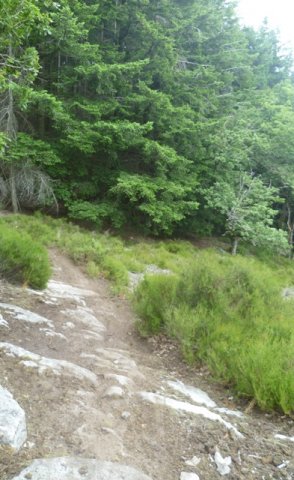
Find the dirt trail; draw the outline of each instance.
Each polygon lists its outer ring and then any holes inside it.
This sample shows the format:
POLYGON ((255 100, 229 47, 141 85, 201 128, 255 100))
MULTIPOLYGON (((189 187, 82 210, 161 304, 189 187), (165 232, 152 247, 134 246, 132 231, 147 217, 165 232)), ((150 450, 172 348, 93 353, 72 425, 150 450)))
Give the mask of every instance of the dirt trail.
POLYGON ((172 345, 165 342, 160 348, 152 341, 141 340, 134 330, 134 316, 126 302, 112 295, 108 284, 102 280, 90 280, 67 258, 54 251, 51 255, 54 268, 54 276, 47 290, 42 293, 13 287, 1 282, 0 312, 4 321, 0 327, 0 385, 8 389, 26 413, 28 436, 25 446, 12 456, 5 448, 1 450, 0 480, 10 480, 35 458, 62 457, 81 457, 114 462, 136 468, 154 480, 171 480, 188 479, 212 480, 221 478, 215 455, 218 450, 223 457, 231 457, 231 463, 227 467, 226 479, 294 479, 294 424, 292 419, 267 415, 253 411, 247 414, 237 409, 234 401, 225 390, 214 385, 203 371, 193 371, 183 365, 172 345), (277 433, 288 438, 277 438, 277 433))

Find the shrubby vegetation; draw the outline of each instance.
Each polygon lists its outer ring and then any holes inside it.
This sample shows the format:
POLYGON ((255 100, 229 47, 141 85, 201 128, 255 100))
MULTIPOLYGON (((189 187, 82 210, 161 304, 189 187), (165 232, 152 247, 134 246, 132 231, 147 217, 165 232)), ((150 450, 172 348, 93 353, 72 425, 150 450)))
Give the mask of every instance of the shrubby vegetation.
POLYGON ((91 277, 102 275, 112 280, 116 291, 127 293, 128 289, 128 272, 143 272, 148 265, 153 264, 161 268, 169 269, 177 272, 184 261, 194 255, 195 250, 189 242, 181 241, 169 241, 139 240, 131 239, 123 241, 120 237, 87 230, 62 219, 55 219, 37 214, 30 216, 19 215, 9 215, 2 218, 1 222, 7 225, 12 229, 30 234, 45 246, 56 246, 67 254, 78 264, 84 267, 91 277))
POLYGON ((0 226, 0 275, 12 282, 20 283, 33 288, 40 289, 45 288, 51 274, 51 270, 47 250, 40 244, 35 241, 29 234, 22 231, 18 232, 15 229, 5 225, 1 221, 0 226))
POLYGON ((192 265, 184 269, 179 275, 147 277, 139 287, 135 295, 135 307, 142 320, 139 326, 141 332, 146 334, 164 332, 177 339, 187 360, 205 362, 215 376, 233 386, 239 395, 256 399, 258 405, 264 409, 278 408, 287 413, 294 412, 294 372, 293 368, 294 348, 293 315, 294 303, 283 299, 281 295, 281 282, 272 269, 253 259, 238 257, 234 258, 211 251, 199 252, 192 265))
MULTIPOLYGON (((141 273, 151 264, 170 270, 170 274, 147 276, 135 292, 134 305, 139 317, 138 328, 142 335, 153 335, 162 332, 176 338, 188 362, 204 362, 216 377, 234 388, 239 395, 255 399, 260 407, 268 410, 277 408, 289 414, 294 408, 294 376, 293 361, 294 355, 293 300, 283 300, 281 293, 283 288, 294 283, 294 273, 292 260, 278 256, 274 257, 264 250, 254 252, 261 257, 261 261, 248 252, 233 257, 229 254, 230 244, 221 243, 222 249, 198 249, 188 242, 180 241, 156 241, 130 238, 124 241, 119 237, 86 230, 65 221, 37 215, 32 216, 12 215, 1 218, 1 230, 11 232, 8 236, 21 246, 24 240, 23 251, 29 254, 29 259, 36 260, 32 242, 29 232, 45 246, 57 246, 88 272, 94 278, 102 275, 112 280, 115 291, 125 295, 131 295, 128 289, 128 272, 141 273)), ((12 254, 4 252, 9 259, 12 254)))

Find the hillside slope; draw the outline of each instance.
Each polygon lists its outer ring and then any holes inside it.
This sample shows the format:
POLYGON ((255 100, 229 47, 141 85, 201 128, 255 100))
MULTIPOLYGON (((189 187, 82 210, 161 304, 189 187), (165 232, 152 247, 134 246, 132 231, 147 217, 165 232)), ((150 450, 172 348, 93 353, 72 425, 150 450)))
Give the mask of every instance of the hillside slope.
MULTIPOLYGON (((28 478, 35 480, 55 478, 54 462, 45 462, 45 477, 32 468, 19 477, 21 470, 36 458, 75 457, 79 463, 74 478, 91 480, 105 478, 100 464, 95 465, 95 475, 84 458, 115 462, 102 468, 110 469, 109 478, 168 480, 189 479, 213 480, 221 477, 218 468, 227 468, 227 479, 294 479, 293 441, 294 425, 292 420, 253 412, 246 413, 236 409, 234 401, 222 388, 214 386, 205 370, 192 371, 181 363, 172 344, 164 342, 159 351, 152 341, 146 342, 137 337, 134 328, 134 317, 125 301, 111 295, 107 283, 101 280, 89 280, 70 260, 53 250, 51 254, 54 270, 54 276, 46 291, 39 293, 1 283, 1 313, 5 321, 1 325, 0 361, 1 385, 10 391, 26 413, 28 437, 23 447, 14 456, 6 447, 1 450, 0 477, 4 480, 28 478), (233 459, 230 465, 217 466, 218 455, 233 459), (126 478, 122 465, 134 468, 126 478), (286 439, 275 435, 285 435, 286 439)), ((59 480, 68 478, 59 474, 59 480)))

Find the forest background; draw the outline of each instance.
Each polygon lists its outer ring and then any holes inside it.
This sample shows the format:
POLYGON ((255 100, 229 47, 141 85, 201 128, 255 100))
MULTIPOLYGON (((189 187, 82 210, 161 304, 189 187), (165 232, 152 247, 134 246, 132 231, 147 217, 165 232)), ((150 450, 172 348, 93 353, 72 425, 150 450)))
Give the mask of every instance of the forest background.
POLYGON ((7 0, 0 7, 0 200, 15 211, 52 204, 53 197, 57 200, 60 210, 73 219, 91 222, 98 226, 133 227, 151 235, 228 234, 236 253, 239 240, 244 239, 256 245, 267 245, 284 253, 293 242, 294 220, 294 100, 293 63, 291 53, 281 49, 278 36, 264 24, 258 31, 240 25, 234 2, 223 0, 41 0, 7 0))

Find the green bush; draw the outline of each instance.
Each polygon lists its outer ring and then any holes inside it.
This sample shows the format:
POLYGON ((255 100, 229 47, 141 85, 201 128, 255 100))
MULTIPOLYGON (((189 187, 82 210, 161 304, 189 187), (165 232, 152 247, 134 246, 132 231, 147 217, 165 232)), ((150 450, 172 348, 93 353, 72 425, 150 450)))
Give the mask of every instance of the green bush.
POLYGON ((32 288, 41 289, 45 288, 51 272, 48 256, 46 249, 42 246, 33 240, 31 236, 23 232, 19 232, 8 226, 0 225, 0 272, 2 276, 10 281, 30 285, 32 288))
POLYGON ((96 278, 98 278, 100 274, 100 269, 98 265, 93 261, 89 261, 86 266, 86 271, 89 277, 93 279, 96 278))
POLYGON ((179 341, 184 355, 188 361, 200 361, 206 363, 217 378, 221 379, 234 386, 239 395, 250 397, 254 397, 261 408, 270 409, 278 408, 287 413, 294 411, 294 351, 293 302, 282 300, 280 278, 274 271, 254 259, 238 257, 222 256, 210 251, 198 253, 194 265, 187 265, 178 277, 159 276, 147 278, 139 288, 135 296, 135 307, 142 319, 140 329, 145 332, 156 333, 161 329, 179 341))
POLYGON ((120 289, 128 285, 128 272, 123 263, 118 259, 114 257, 110 256, 105 256, 102 263, 102 267, 104 268, 105 276, 115 282, 117 288, 120 289))
POLYGON ((141 334, 143 335, 159 333, 165 322, 165 315, 175 296, 175 290, 177 283, 177 279, 175 275, 147 275, 136 290, 134 296, 134 304, 136 312, 141 319, 141 322, 137 324, 141 334))
POLYGON ((68 206, 68 213, 69 217, 75 220, 84 220, 90 222, 99 228, 101 228, 105 222, 112 225, 116 228, 120 228, 125 221, 125 219, 121 212, 113 204, 109 203, 102 202, 98 204, 93 203, 86 201, 77 201, 71 202, 68 206))
POLYGON ((37 238, 39 243, 45 245, 50 245, 54 240, 55 236, 54 231, 50 226, 46 224, 46 217, 42 217, 38 212, 33 215, 24 215, 18 214, 5 216, 0 219, 0 224, 7 224, 16 230, 21 233, 26 232, 33 238, 37 238))

